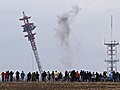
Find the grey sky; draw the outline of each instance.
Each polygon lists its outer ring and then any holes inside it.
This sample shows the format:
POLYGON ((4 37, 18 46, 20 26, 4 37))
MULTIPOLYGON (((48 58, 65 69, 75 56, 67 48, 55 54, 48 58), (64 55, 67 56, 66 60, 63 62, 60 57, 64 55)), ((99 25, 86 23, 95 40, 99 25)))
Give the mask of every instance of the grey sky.
MULTIPOLYGON (((38 67, 34 67, 33 62, 35 62, 29 42, 24 37, 25 34, 20 26, 22 25, 22 22, 19 22, 19 18, 22 17, 22 12, 25 11, 28 16, 32 16, 31 22, 34 22, 37 27, 35 30, 36 34, 37 33, 36 37, 36 41, 40 56, 42 64, 44 70, 57 70, 61 71, 65 70, 65 69, 59 60, 59 58, 57 58, 61 55, 59 54, 60 46, 56 38, 56 35, 55 30, 57 27, 57 15, 61 15, 66 12, 70 10, 72 6, 77 5, 82 8, 82 10, 71 25, 70 28, 71 28, 70 41, 69 40, 73 53, 73 60, 72 62, 73 64, 71 69, 81 70, 82 69, 94 71, 100 71, 106 70, 107 64, 103 61, 106 57, 106 48, 104 45, 104 36, 108 41, 110 38, 110 15, 112 14, 114 18, 114 34, 113 38, 119 41, 120 41, 120 7, 119 2, 120 4, 120 0, 10 0, 12 1, 6 0, 0 0, 0 34, 0 62, 1 60, 0 67, 0 71, 8 70, 20 70, 31 71, 36 69, 38 67)), ((118 46, 118 59, 120 56, 120 49, 118 46)), ((120 69, 120 63, 118 63, 118 72, 120 69)))

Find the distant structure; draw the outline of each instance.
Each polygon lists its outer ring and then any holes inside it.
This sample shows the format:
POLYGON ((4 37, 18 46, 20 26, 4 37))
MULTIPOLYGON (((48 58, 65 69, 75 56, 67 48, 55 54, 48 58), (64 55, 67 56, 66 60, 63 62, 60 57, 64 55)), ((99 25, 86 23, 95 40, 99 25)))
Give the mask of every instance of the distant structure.
POLYGON ((26 34, 25 37, 28 37, 28 42, 29 40, 32 47, 32 51, 33 49, 34 54, 37 64, 40 74, 42 71, 42 67, 40 61, 40 60, 37 49, 34 39, 35 39, 34 35, 37 34, 32 32, 36 27, 35 25, 34 27, 34 23, 30 23, 29 20, 31 17, 26 16, 24 12, 23 13, 23 18, 19 19, 20 21, 24 21, 24 25, 20 26, 23 27, 23 32, 27 32, 27 36, 26 34))
POLYGON ((105 43, 103 44, 107 46, 107 51, 108 59, 104 61, 107 62, 107 71, 111 72, 116 71, 117 71, 117 62, 119 62, 119 59, 117 59, 117 45, 119 45, 119 42, 118 42, 114 40, 113 41, 112 32, 113 25, 112 18, 112 14, 111 17, 111 40, 107 42, 103 42, 105 43))

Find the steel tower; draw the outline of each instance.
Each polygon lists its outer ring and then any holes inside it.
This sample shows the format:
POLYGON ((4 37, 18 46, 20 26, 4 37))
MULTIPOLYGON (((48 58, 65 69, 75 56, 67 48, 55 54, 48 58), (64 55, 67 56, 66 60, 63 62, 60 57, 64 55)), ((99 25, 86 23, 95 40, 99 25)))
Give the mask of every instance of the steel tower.
POLYGON ((26 16, 24 12, 23 13, 23 18, 19 19, 20 21, 24 21, 24 25, 20 26, 23 27, 23 32, 27 32, 27 36, 26 34, 25 37, 28 37, 28 42, 29 40, 31 45, 35 58, 37 63, 38 69, 41 75, 42 69, 42 67, 40 61, 39 55, 37 49, 36 44, 34 39, 36 38, 33 36, 37 34, 32 32, 36 27, 35 25, 34 27, 34 23, 30 23, 29 20, 31 17, 26 16))
POLYGON ((112 39, 112 29, 113 25, 112 20, 112 14, 111 17, 111 40, 107 42, 103 42, 105 43, 103 44, 107 46, 107 51, 108 59, 105 60, 106 63, 107 61, 107 71, 114 72, 112 71, 117 71, 117 61, 118 63, 119 59, 117 59, 117 45, 119 45, 119 42, 116 41, 112 39))

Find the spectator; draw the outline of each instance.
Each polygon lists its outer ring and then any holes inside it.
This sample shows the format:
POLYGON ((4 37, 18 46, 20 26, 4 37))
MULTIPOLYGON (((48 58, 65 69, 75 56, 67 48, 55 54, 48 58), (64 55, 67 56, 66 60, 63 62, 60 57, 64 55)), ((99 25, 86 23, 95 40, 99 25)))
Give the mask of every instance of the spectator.
POLYGON ((80 72, 80 81, 83 82, 84 80, 84 74, 83 76, 84 72, 82 69, 80 72))
POLYGON ((54 73, 55 81, 58 81, 58 78, 59 74, 56 70, 54 73))
POLYGON ((61 82, 63 77, 63 76, 61 72, 60 72, 58 77, 61 82))
POLYGON ((74 82, 76 79, 76 74, 75 70, 71 71, 71 75, 70 73, 71 78, 71 82, 74 82))
POLYGON ((27 82, 30 82, 31 78, 31 74, 30 71, 27 75, 27 82))
POLYGON ((69 74, 67 70, 65 72, 65 78, 64 76, 65 81, 68 81, 69 77, 69 74))
POLYGON ((14 81, 13 80, 13 76, 14 72, 12 71, 9 73, 10 77, 10 82, 14 81))
POLYGON ((107 72, 105 70, 103 73, 103 81, 106 81, 107 79, 107 72))
POLYGON ((19 74, 20 74, 17 70, 15 74, 16 74, 16 81, 19 81, 19 74))
POLYGON ((78 71, 76 73, 76 81, 79 82, 80 75, 78 71))
POLYGON ((3 72, 1 73, 2 77, 2 82, 4 82, 4 78, 5 74, 4 76, 5 73, 3 72))
POLYGON ((49 71, 47 73, 46 80, 49 81, 50 81, 51 77, 51 75, 49 71))
POLYGON ((9 71, 6 71, 6 80, 9 81, 9 75, 10 77, 9 71))
POLYGON ((32 79, 32 81, 36 81, 36 76, 35 72, 33 72, 31 77, 32 79))
POLYGON ((94 72, 92 74, 92 82, 95 82, 96 76, 94 72))
POLYGON ((39 76, 40 76, 37 70, 36 73, 36 79, 39 83, 39 76))
POLYGON ((24 79, 25 75, 24 71, 22 71, 20 77, 21 75, 22 82, 24 79))
POLYGON ((5 71, 4 76, 4 80, 6 83, 7 79, 7 73, 5 71))
POLYGON ((45 71, 41 74, 42 78, 42 81, 46 82, 44 81, 46 81, 46 77, 47 75, 45 71))
POLYGON ((55 79, 54 75, 54 71, 52 71, 51 76, 53 82, 55 79))

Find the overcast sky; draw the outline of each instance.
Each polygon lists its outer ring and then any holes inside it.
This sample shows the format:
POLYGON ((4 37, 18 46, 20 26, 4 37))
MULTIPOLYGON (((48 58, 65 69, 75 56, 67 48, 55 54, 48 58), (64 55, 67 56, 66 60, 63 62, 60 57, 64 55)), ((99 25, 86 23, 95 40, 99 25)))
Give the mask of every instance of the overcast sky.
MULTIPOLYGON (((93 71, 97 71, 102 72, 102 71, 107 69, 107 65, 104 61, 107 56, 106 53, 106 46, 104 46, 104 36, 106 40, 106 41, 110 39, 110 17, 112 13, 114 19, 113 21, 114 23, 113 32, 114 30, 113 37, 115 40, 120 41, 120 0, 9 0, 0 0, 0 55, 0 71, 11 70, 15 70, 13 71, 19 70, 19 71, 23 70, 27 72, 28 71, 32 71, 37 69, 32 50, 30 44, 24 36, 25 34, 22 29, 21 26, 23 23, 19 21, 19 18, 22 17, 22 12, 25 11, 25 12, 28 16, 32 16, 31 20, 30 21, 35 23, 36 27, 35 32, 37 33, 35 41, 36 41, 43 69, 44 70, 51 70, 49 71, 55 70, 62 71, 66 70, 66 66, 65 68, 60 61, 59 58, 61 56, 59 52, 60 48, 61 48, 56 37, 56 33, 55 29, 57 28, 57 16, 61 15, 66 12, 71 10, 72 6, 78 5, 83 10, 79 12, 79 13, 74 19, 74 20, 70 26, 71 29, 70 36, 69 40, 72 52, 73 52, 72 59, 72 65, 70 69, 81 70, 81 69, 93 71)), ((118 47, 118 58, 120 58, 120 47, 118 47)), ((118 63, 118 71, 120 71, 120 63, 118 63)))

